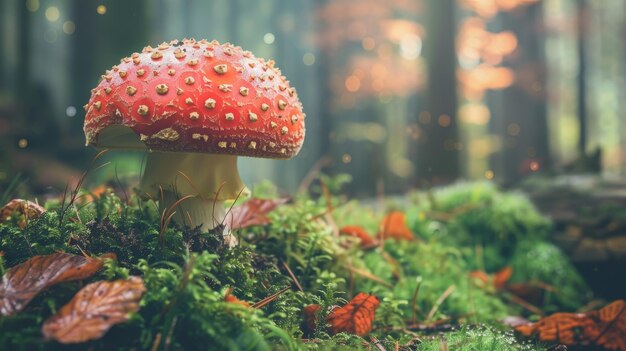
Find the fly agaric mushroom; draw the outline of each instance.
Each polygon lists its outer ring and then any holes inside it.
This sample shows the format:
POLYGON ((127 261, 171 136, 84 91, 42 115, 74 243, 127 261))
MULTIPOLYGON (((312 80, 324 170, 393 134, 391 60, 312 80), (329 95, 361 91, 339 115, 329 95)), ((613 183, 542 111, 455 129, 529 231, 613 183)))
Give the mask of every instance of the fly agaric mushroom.
POLYGON ((236 198, 241 192, 247 191, 239 176, 237 168, 237 156, 289 159, 299 152, 305 136, 304 114, 295 90, 271 61, 267 61, 228 43, 188 40, 160 44, 157 48, 145 47, 141 53, 134 53, 106 72, 85 107, 86 113, 84 128, 87 144, 102 148, 149 149, 141 184, 142 189, 158 198, 163 188, 162 209, 170 208, 177 200, 187 195, 195 195, 179 204, 174 219, 182 224, 201 225, 203 230, 209 230, 224 222, 225 212, 223 201, 236 198))

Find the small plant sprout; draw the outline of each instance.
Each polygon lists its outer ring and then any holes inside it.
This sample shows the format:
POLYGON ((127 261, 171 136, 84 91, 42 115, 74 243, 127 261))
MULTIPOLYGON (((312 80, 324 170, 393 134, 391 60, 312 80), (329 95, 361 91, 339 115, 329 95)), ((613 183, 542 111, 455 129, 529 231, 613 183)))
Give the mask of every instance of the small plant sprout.
POLYGON ((302 106, 295 91, 271 59, 267 61, 228 43, 188 40, 160 44, 157 48, 145 47, 142 53, 135 53, 104 74, 86 106, 84 130, 87 144, 100 148, 149 149, 141 184, 142 190, 160 200, 160 212, 167 213, 176 222, 194 227, 200 226, 204 232, 225 223, 224 235, 229 234, 223 202, 249 193, 238 175, 237 156, 289 159, 298 153, 304 141, 305 127, 302 106))

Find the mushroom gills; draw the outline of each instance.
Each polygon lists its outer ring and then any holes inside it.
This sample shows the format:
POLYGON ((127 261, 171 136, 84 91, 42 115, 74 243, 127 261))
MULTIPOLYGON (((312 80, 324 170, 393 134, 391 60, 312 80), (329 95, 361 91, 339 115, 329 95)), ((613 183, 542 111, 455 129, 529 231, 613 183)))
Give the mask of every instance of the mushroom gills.
POLYGON ((95 146, 99 148, 114 149, 127 149, 142 150, 146 149, 146 145, 138 138, 136 133, 129 127, 121 125, 112 125, 105 128, 98 134, 95 146))

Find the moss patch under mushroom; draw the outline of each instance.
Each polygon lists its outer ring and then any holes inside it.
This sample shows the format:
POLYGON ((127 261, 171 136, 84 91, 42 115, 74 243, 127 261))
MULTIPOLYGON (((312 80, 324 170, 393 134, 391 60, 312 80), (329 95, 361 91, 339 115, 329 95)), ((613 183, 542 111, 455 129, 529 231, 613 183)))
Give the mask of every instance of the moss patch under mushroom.
MULTIPOLYGON (((464 185, 463 194, 479 194, 474 197, 435 195, 440 214, 466 204, 481 203, 485 223, 459 215, 450 221, 428 221, 419 215, 425 206, 405 199, 401 201, 409 217, 409 223, 420 238, 414 241, 386 241, 384 246, 364 251, 349 238, 336 236, 333 226, 321 216, 327 209, 325 197, 318 200, 302 197, 270 213, 271 224, 238 230, 240 245, 234 248, 226 248, 217 230, 208 232, 171 225, 162 233, 157 205, 134 194, 127 203, 109 191, 79 206, 59 223, 58 205, 50 202, 46 213, 23 229, 13 223, 0 224, 1 271, 35 255, 63 251, 79 254, 83 251, 95 255, 111 252, 117 254, 117 263, 110 261, 93 280, 125 277, 130 274, 143 276, 147 290, 138 313, 128 322, 114 327, 100 340, 72 347, 41 341, 40 324, 71 298, 79 283, 61 284, 36 297, 23 312, 11 317, 0 318, 0 347, 13 350, 88 349, 95 350, 140 350, 153 348, 156 343, 171 350, 237 349, 244 350, 296 349, 319 350, 377 350, 377 344, 392 351, 397 343, 401 350, 439 350, 444 342, 450 350, 541 350, 541 346, 524 343, 503 331, 508 330, 497 321, 504 317, 529 314, 497 292, 475 286, 469 278, 469 273, 478 267, 473 232, 478 227, 486 230, 480 240, 486 252, 491 242, 483 239, 499 233, 508 237, 526 237, 541 245, 528 247, 514 243, 502 247, 495 243, 493 267, 512 264, 519 280, 527 279, 537 268, 519 262, 533 250, 556 252, 542 240, 549 229, 549 224, 516 195, 501 193, 487 184, 464 185), (310 339, 302 339, 303 306, 319 303, 324 311, 361 291, 377 294, 381 302, 376 314, 373 332, 364 337, 342 334, 331 336, 323 325, 316 329, 310 339), (289 286, 293 287, 259 310, 223 301, 228 288, 240 300, 256 302, 289 286), (527 210, 520 214, 490 207, 488 199, 496 197, 527 210), (298 291, 285 267, 292 271, 304 291, 298 291), (503 257, 502 250, 516 252, 511 261, 503 257), (358 274, 350 268, 368 272, 373 278, 358 274), (537 228, 545 232, 528 233, 537 228), (425 329, 415 329, 417 323, 425 329), (497 218, 510 215, 514 218, 497 218)), ((334 219, 338 226, 360 223, 374 234, 382 214, 355 201, 347 203, 333 195, 334 219)), ((566 274, 559 282, 563 290, 585 289, 580 281, 566 274)), ((253 189, 256 195, 274 194, 275 190, 267 184, 253 189)), ((559 308, 566 307, 571 300, 553 299, 550 304, 559 308)), ((559 270, 571 270, 569 264, 563 257, 559 270)), ((537 272, 539 279, 550 272, 537 272)), ((414 194, 412 198, 427 196, 414 194)))

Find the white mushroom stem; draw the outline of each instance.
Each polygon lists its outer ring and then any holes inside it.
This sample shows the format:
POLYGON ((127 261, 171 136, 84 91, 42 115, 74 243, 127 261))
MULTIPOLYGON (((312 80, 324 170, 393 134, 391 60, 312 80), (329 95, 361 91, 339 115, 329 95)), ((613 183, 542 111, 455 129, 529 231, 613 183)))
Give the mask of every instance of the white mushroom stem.
POLYGON ((141 183, 142 190, 160 198, 161 187, 163 191, 163 197, 159 209, 168 211, 176 206, 173 220, 178 223, 192 227, 201 226, 201 230, 208 231, 223 223, 226 227, 223 234, 230 236, 229 224, 225 219, 226 213, 223 202, 235 198, 239 195, 246 196, 248 191, 239 176, 237 168, 237 156, 195 153, 157 152, 148 152, 146 164, 141 183), (194 196, 176 204, 179 200, 188 195, 194 196))

